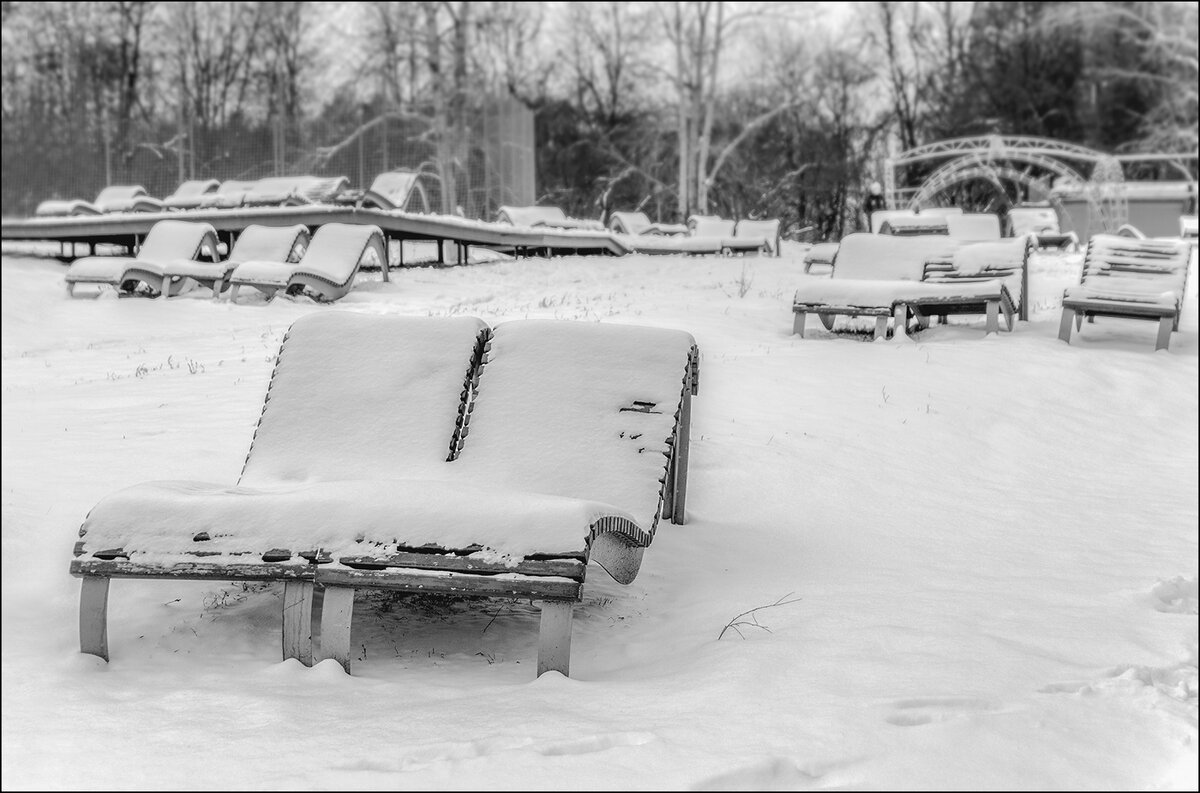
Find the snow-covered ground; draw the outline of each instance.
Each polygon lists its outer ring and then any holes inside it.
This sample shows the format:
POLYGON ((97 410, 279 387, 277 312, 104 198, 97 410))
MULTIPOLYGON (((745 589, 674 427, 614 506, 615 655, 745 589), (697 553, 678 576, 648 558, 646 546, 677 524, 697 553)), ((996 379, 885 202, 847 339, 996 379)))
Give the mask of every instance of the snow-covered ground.
MULTIPOLYGON (((237 789, 1197 789, 1197 306, 1194 271, 1181 327, 1167 352, 1154 352, 1155 323, 1101 318, 1064 344, 1056 339, 1061 290, 1078 279, 1079 256, 1039 255, 1032 266, 1032 321, 985 338, 982 316, 930 329, 909 340, 868 342, 869 335, 831 335, 811 321, 807 340, 791 336, 791 296, 804 275, 798 247, 779 258, 647 257, 503 260, 461 267, 396 269, 387 285, 371 272, 335 307, 288 299, 231 306, 200 289, 172 300, 67 298, 58 262, 6 255, 0 265, 3 317, 3 788, 8 789, 214 788, 237 789), (695 401, 687 525, 662 524, 634 584, 622 587, 594 568, 575 618, 571 677, 534 675, 538 613, 531 605, 359 593, 354 616, 355 676, 328 660, 312 668, 279 660, 280 586, 116 580, 109 595, 111 664, 77 652, 78 581, 66 572, 79 526, 91 506, 114 490, 152 478, 236 482, 283 332, 300 315, 331 310, 477 316, 490 323, 529 316, 679 328, 694 334, 701 350, 701 393, 695 401)), ((313 433, 372 418, 351 405, 313 433)))

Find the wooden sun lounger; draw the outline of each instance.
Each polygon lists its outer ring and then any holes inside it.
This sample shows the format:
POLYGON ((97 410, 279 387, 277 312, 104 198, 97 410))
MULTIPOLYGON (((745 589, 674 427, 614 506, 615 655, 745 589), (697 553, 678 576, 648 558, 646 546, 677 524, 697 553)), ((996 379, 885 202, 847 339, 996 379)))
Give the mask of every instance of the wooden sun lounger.
POLYGON ((1064 292, 1059 338, 1069 344, 1073 321, 1076 329, 1080 329, 1085 318, 1091 323, 1098 316, 1147 320, 1159 322, 1155 350, 1168 349, 1171 331, 1178 329, 1185 294, 1190 252, 1189 245, 1183 241, 1140 238, 1106 234, 1093 236, 1088 245, 1079 286, 1068 289, 1064 292))
POLYGON ((317 229, 298 263, 275 260, 250 260, 239 263, 228 276, 230 302, 236 302, 240 290, 245 287, 253 287, 270 298, 280 291, 289 294, 305 293, 324 301, 338 300, 351 290, 356 275, 365 258, 370 254, 379 262, 384 282, 389 280, 387 244, 378 226, 340 223, 328 223, 317 229))
POLYGON ((159 265, 138 264, 127 269, 126 278, 136 277, 143 282, 152 283, 156 276, 159 280, 159 294, 164 298, 180 292, 188 279, 210 288, 215 301, 229 286, 231 275, 238 265, 248 261, 270 261, 293 262, 309 242, 308 228, 300 224, 289 226, 267 226, 252 223, 240 232, 226 260, 212 263, 172 259, 159 265))
POLYGON ((698 386, 698 352, 690 335, 678 331, 580 322, 519 321, 502 324, 492 334, 479 319, 383 316, 334 311, 306 316, 292 325, 281 347, 257 430, 236 488, 192 482, 153 482, 117 492, 93 508, 82 528, 70 571, 81 578, 80 650, 107 658, 107 596, 111 577, 198 578, 284 581, 283 654, 307 662, 331 656, 349 671, 354 588, 374 588, 537 600, 543 604, 537 671, 569 672, 572 608, 580 599, 589 560, 623 583, 633 580, 661 515, 682 524, 685 514, 691 398, 698 386), (310 634, 314 585, 325 587, 320 654, 313 654, 310 634), (341 423, 335 432, 316 431, 349 404, 374 420, 341 423), (517 560, 497 556, 508 544, 531 549, 517 560), (532 530, 547 532, 531 541, 522 536, 532 530))
MULTIPOLYGON (((316 567, 330 562, 318 523, 339 524, 346 511, 332 498, 319 497, 328 491, 337 494, 340 481, 426 476, 442 467, 456 448, 468 390, 488 328, 476 318, 435 318, 367 315, 348 312, 320 312, 296 321, 283 340, 263 408, 237 486, 172 481, 147 483, 113 493, 91 510, 81 529, 70 571, 81 579, 80 650, 108 660, 107 603, 111 578, 194 579, 285 582, 282 610, 283 656, 312 664, 311 611, 316 567), (274 499, 279 507, 247 512, 241 505, 274 499), (271 532, 265 519, 292 506, 292 514, 273 516, 285 525, 271 532), (349 408, 371 420, 337 421, 349 408)), ((353 546, 355 527, 349 526, 349 546, 353 546)))
POLYGON ((213 267, 218 265, 207 264, 200 258, 206 255, 214 262, 217 258, 218 241, 215 230, 211 224, 169 219, 154 224, 134 257, 112 256, 91 256, 77 259, 69 266, 64 278, 69 296, 74 296, 76 287, 81 284, 113 286, 124 294, 135 294, 139 284, 144 284, 150 295, 158 294, 163 284, 161 267, 164 263, 175 262, 178 266, 199 267, 213 267))
POLYGON ((47 200, 38 205, 35 211, 35 216, 99 215, 111 212, 132 211, 159 211, 163 208, 161 202, 149 196, 141 185, 117 185, 102 189, 93 203, 79 199, 71 200, 47 200))

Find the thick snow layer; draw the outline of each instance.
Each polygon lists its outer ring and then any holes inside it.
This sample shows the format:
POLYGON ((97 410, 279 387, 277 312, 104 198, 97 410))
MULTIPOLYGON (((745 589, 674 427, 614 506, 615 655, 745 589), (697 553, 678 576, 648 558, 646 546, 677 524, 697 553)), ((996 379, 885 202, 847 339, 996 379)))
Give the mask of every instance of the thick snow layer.
POLYGON ((695 341, 687 332, 649 327, 602 327, 595 323, 542 322, 506 322, 497 325, 483 369, 457 473, 474 481, 566 497, 583 498, 616 505, 630 511, 644 530, 652 531, 690 351, 695 341))
POLYGON ((322 549, 334 559, 429 544, 452 550, 478 545, 496 556, 517 561, 532 553, 578 553, 584 551, 590 525, 603 516, 633 519, 616 507, 581 500, 478 486, 458 476, 455 481, 415 480, 363 480, 318 482, 255 488, 180 481, 160 481, 131 486, 105 498, 92 510, 82 528, 87 549, 95 552, 121 547, 133 562, 171 565, 178 562, 258 563, 266 550, 285 549, 294 554, 322 549), (186 555, 197 551, 205 553, 203 559, 186 555))
POLYGON ((944 235, 934 235, 902 236, 855 233, 846 236, 841 242, 836 255, 833 279, 882 280, 899 280, 920 281, 923 275, 926 261, 931 258, 947 258, 964 243, 944 235))
MULTIPOLYGON (((985 338, 982 317, 957 317, 906 339, 868 343, 869 334, 792 333, 791 296, 806 281, 799 246, 786 242, 782 258, 649 256, 527 259, 454 267, 359 273, 355 288, 334 307, 294 298, 234 306, 199 289, 171 300, 66 298, 58 262, 5 256, 0 263, 3 617, 0 768, 5 789, 223 788, 270 789, 1197 789, 1197 280, 1193 274, 1169 351, 1154 352, 1155 323, 1100 317, 1065 344, 1056 338, 1063 288, 1078 283, 1081 256, 1036 254, 1030 272, 1031 321, 985 338), (281 585, 115 580, 109 594, 111 663, 78 653, 78 581, 67 573, 78 530, 91 507, 120 489, 155 479, 236 483, 259 416, 281 337, 296 318, 338 311, 419 316, 478 316, 492 325, 530 317, 687 330, 701 349, 700 395, 695 399, 686 525, 661 524, 635 581, 626 587, 591 569, 574 619, 571 678, 534 674, 538 611, 524 603, 359 593, 354 606, 354 677, 334 663, 279 662, 281 585)), ((377 422, 376 404, 347 403, 343 413, 301 430, 295 444, 377 422)))

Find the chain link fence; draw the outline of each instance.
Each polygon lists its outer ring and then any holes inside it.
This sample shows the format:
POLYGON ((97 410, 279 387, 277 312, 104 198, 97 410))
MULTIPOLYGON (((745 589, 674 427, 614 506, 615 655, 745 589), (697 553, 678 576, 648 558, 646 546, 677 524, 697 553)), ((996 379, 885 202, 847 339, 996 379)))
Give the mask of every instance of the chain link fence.
POLYGON ((491 221, 501 205, 532 205, 535 200, 534 118, 532 111, 519 102, 506 99, 485 102, 464 115, 464 123, 439 127, 426 118, 396 112, 334 120, 278 120, 257 125, 236 121, 219 128, 206 128, 181 115, 174 123, 137 124, 123 137, 131 143, 119 146, 107 125, 67 124, 57 119, 26 118, 6 121, 3 128, 2 212, 5 217, 31 217, 40 201, 51 199, 94 199, 106 185, 140 185, 157 198, 171 194, 182 181, 195 179, 248 180, 281 175, 347 176, 353 188, 367 189, 376 175, 393 170, 421 171, 430 211, 491 221))

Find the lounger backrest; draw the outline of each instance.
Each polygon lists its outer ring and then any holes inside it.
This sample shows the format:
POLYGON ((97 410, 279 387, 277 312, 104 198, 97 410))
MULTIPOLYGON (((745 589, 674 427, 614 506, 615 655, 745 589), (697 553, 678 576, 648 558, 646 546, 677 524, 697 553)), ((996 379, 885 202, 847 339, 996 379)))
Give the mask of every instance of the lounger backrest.
POLYGON ((297 195, 312 203, 319 203, 331 201, 337 195, 349 187, 349 179, 343 175, 335 177, 304 177, 297 183, 296 190, 297 195))
POLYGON ((1008 217, 1011 235, 1017 237, 1032 233, 1043 233, 1056 234, 1060 232, 1060 225, 1057 213, 1052 207, 1015 207, 1009 210, 1008 217))
POLYGON ((291 325, 280 350, 259 422, 239 483, 251 487, 274 483, 367 479, 379 481, 443 476, 465 411, 465 396, 488 328, 481 320, 470 317, 432 318, 331 311, 304 316, 291 325))
POLYGON ((941 273, 925 280, 942 280, 946 277, 956 278, 999 279, 1003 280, 1016 307, 1020 307, 1025 300, 1024 285, 1027 281, 1028 260, 1034 246, 1030 234, 1020 237, 981 242, 967 242, 953 252, 953 270, 949 273, 941 273))
POLYGON ((215 245, 216 233, 214 228, 210 223, 173 220, 161 220, 152 226, 137 253, 137 259, 152 262, 164 262, 176 259, 199 259, 203 244, 215 245))
POLYGON ((909 210, 878 210, 870 214, 870 231, 874 233, 879 233, 883 223, 894 218, 911 218, 916 217, 916 213, 909 210))
POLYGON ((242 194, 253 188, 258 183, 253 180, 248 181, 244 180, 227 180, 222 183, 216 192, 221 195, 231 195, 242 194))
POLYGON ((779 231, 780 223, 779 219, 763 220, 753 220, 743 219, 738 221, 733 236, 740 238, 748 238, 759 237, 766 240, 771 253, 777 253, 780 235, 779 231))
POLYGON ((998 215, 990 213, 971 213, 945 216, 945 220, 948 234, 953 238, 971 241, 999 240, 1001 236, 1000 220, 998 215))
POLYGON ((640 234, 652 225, 647 215, 642 212, 614 212, 610 214, 609 227, 612 231, 630 234, 640 234))
POLYGON ((461 456, 455 466, 477 484, 601 502, 622 509, 635 517, 647 535, 636 538, 640 545, 648 543, 656 522, 685 379, 693 360, 695 345, 692 335, 676 330, 573 321, 527 320, 502 323, 494 329, 482 369, 461 456))
POLYGON ((220 183, 214 179, 206 180, 193 180, 185 181, 166 199, 177 198, 190 198, 207 194, 214 192, 220 187, 220 183))
POLYGON ((302 225, 278 227, 253 224, 246 227, 238 236, 228 257, 229 262, 261 261, 272 262, 288 262, 298 243, 306 245, 309 238, 308 228, 302 225))
POLYGON ((692 235, 698 237, 733 237, 735 230, 735 221, 714 216, 692 216, 689 220, 689 226, 692 235))
POLYGON ((519 207, 502 206, 498 213, 498 219, 519 226, 551 225, 566 220, 566 215, 560 207, 541 206, 519 207))
POLYGON ((1138 290, 1139 286, 1148 293, 1176 292, 1180 299, 1185 291, 1190 252, 1189 245, 1179 240, 1139 239, 1115 235, 1093 235, 1088 246, 1080 282, 1086 286, 1103 288, 1107 284, 1120 280, 1122 291, 1138 290))
POLYGON ((110 186, 101 190, 98 195, 95 203, 98 204, 108 201, 133 199, 138 197, 148 195, 143 186, 110 186))
POLYGON ((964 213, 961 207, 921 207, 920 214, 927 217, 947 217, 953 215, 960 215, 964 213))
POLYGON ((404 209, 411 193, 419 178, 419 173, 407 171, 391 171, 377 175, 369 188, 369 192, 386 201, 391 209, 404 209))
POLYGON ((903 236, 934 235, 932 234, 944 235, 948 233, 947 216, 937 216, 914 215, 888 218, 882 222, 876 232, 882 235, 903 236))
POLYGON ((924 276, 926 260, 931 257, 950 257, 962 242, 943 235, 909 236, 891 236, 863 233, 853 233, 843 238, 834 259, 832 278, 862 280, 903 280, 920 281, 924 276))
POLYGON ((253 183, 245 191, 244 200, 248 203, 274 203, 281 202, 296 194, 302 185, 304 177, 266 177, 253 183))
POLYGON ((297 269, 305 273, 314 275, 335 285, 344 285, 353 277, 365 253, 373 248, 382 265, 386 263, 386 249, 380 228, 373 225, 337 223, 330 223, 322 226, 314 233, 303 256, 298 264, 297 269))

